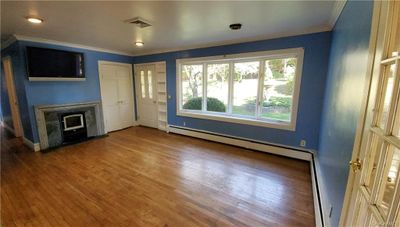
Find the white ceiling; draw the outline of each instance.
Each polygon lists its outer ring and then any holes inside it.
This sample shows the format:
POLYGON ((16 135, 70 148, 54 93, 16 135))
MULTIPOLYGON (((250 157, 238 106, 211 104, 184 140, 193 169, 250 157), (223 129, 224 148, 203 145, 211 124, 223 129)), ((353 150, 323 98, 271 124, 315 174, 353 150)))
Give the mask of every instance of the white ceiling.
POLYGON ((192 1, 184 2, 114 2, 101 2, 93 1, 81 2, 53 1, 49 2, 37 1, 1 1, 1 34, 2 42, 13 34, 82 45, 94 47, 137 55, 198 47, 218 45, 316 32, 330 30, 340 12, 341 3, 330 1, 242 1, 196 2, 192 1), (154 26, 141 29, 131 24, 124 23, 124 21, 134 17, 142 17, 154 26), (37 25, 28 23, 24 18, 30 14, 45 19, 44 23, 37 25), (232 31, 227 26, 232 23, 243 23, 243 28, 238 31, 232 31), (132 44, 137 40, 143 41, 145 45, 139 48, 132 44))

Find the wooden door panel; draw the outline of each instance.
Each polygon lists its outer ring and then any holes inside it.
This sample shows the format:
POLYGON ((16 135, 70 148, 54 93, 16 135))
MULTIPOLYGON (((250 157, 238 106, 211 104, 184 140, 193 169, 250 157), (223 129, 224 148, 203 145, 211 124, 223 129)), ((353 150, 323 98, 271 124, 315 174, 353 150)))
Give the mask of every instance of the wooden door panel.
POLYGON ((134 117, 134 113, 133 88, 133 84, 131 75, 131 71, 130 67, 118 65, 113 65, 105 65, 101 68, 102 70, 102 98, 105 122, 107 131, 113 131, 129 127, 133 125, 134 117))
POLYGON ((142 66, 137 66, 137 77, 139 81, 137 81, 139 93, 137 96, 138 100, 138 104, 139 124, 145 126, 157 128, 158 127, 157 120, 158 122, 157 115, 157 103, 156 86, 156 82, 155 65, 144 65, 142 66))
POLYGON ((125 68, 118 71, 118 82, 119 100, 119 104, 120 118, 121 128, 124 128, 132 126, 133 120, 133 102, 132 93, 133 95, 132 86, 132 82, 129 71, 125 68))

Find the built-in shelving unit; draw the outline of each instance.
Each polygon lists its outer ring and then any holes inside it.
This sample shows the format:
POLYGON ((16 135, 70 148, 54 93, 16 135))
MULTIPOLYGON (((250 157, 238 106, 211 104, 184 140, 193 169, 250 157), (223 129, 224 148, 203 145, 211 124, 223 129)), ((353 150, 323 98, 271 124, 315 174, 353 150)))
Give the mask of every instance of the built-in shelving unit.
POLYGON ((158 62, 156 63, 157 85, 157 94, 158 114, 158 129, 165 131, 167 131, 167 97, 166 76, 166 63, 164 62, 158 62))

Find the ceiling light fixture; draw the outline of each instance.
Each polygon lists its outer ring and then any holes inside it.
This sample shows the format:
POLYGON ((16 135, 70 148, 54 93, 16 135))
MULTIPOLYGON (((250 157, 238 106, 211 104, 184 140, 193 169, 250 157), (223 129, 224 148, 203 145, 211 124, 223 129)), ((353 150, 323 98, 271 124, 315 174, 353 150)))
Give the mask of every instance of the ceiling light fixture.
POLYGON ((34 17, 26 17, 26 20, 30 22, 35 24, 39 24, 43 22, 43 19, 38 18, 34 17))
POLYGON ((139 47, 141 47, 145 44, 143 42, 139 41, 137 41, 136 43, 135 41, 135 45, 139 47))
POLYGON ((235 24, 230 24, 229 26, 231 30, 240 30, 242 26, 242 24, 238 23, 233 23, 235 24))

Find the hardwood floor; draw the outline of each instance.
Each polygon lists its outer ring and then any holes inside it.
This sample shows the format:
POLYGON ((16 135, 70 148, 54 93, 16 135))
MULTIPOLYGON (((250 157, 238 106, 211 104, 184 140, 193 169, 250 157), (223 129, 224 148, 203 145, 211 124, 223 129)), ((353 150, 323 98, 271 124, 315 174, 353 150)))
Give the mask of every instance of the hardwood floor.
POLYGON ((1 152, 1 226, 238 226, 314 226, 313 201, 309 163, 301 161, 247 150, 217 143, 166 133, 153 129, 141 127, 134 127, 121 131, 111 133, 109 137, 92 140, 79 144, 63 147, 49 153, 31 152, 16 139, 2 139, 1 152))

